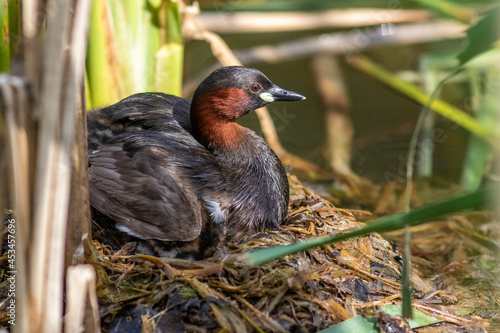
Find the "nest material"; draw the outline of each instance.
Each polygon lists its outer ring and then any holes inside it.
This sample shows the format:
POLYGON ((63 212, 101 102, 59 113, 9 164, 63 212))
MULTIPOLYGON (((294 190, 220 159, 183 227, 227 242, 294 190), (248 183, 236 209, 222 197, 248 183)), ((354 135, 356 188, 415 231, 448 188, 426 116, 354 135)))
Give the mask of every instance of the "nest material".
MULTIPOLYGON (((348 232, 365 225, 355 220, 355 211, 337 208, 290 176, 291 197, 289 217, 279 231, 270 231, 251 236, 236 244, 226 244, 209 260, 196 262, 178 259, 160 258, 138 254, 130 255, 135 247, 135 243, 127 243, 117 248, 117 239, 104 233, 90 245, 89 262, 95 267, 98 278, 97 288, 103 331, 109 333, 130 332, 316 332, 359 314, 368 314, 379 318, 380 327, 389 331, 391 319, 377 310, 377 306, 401 302, 401 257, 391 244, 376 233, 285 257, 257 266, 251 266, 244 260, 243 253, 256 248, 286 244, 315 237, 348 232)), ((436 273, 437 264, 421 256, 413 258, 414 269, 411 275, 414 291, 413 307, 429 312, 452 324, 445 331, 484 331, 487 321, 475 316, 460 317, 453 314, 457 304, 464 303, 471 307, 482 308, 484 317, 494 317, 498 313, 491 304, 495 303, 496 293, 488 303, 489 291, 481 289, 483 297, 473 298, 479 289, 462 287, 457 277, 465 273, 452 264, 445 266, 457 274, 436 273), (437 284, 426 278, 418 270, 429 276, 437 277, 437 284), (448 285, 443 282, 448 275, 453 278, 448 285)), ((429 247, 418 249, 430 255, 435 248, 424 242, 429 247)), ((446 254, 441 242, 435 242, 444 259, 446 254)), ((450 231, 443 231, 435 237, 450 237, 450 231)), ((6 312, 1 311, 0 322, 6 324, 6 312)), ((4 252, 0 263, 5 266, 7 256, 4 252)), ((6 283, 3 279, 0 289, 5 291, 6 283)), ((424 230, 423 235, 429 235, 429 230, 424 230)))
MULTIPOLYGON (((257 266, 250 266, 243 258, 242 254, 256 248, 286 244, 314 237, 347 232, 362 227, 363 223, 356 222, 353 212, 335 207, 312 191, 304 187, 292 175, 290 212, 286 222, 279 231, 271 231, 251 236, 237 244, 226 244, 209 260, 196 262, 140 255, 128 255, 135 244, 128 243, 116 252, 95 240, 91 260, 98 273, 98 290, 104 327, 110 332, 161 332, 168 328, 168 332, 253 332, 315 332, 379 306, 400 301, 401 258, 388 242, 376 233, 285 257, 257 266)), ((414 291, 415 307, 437 313, 429 304, 444 306, 458 302, 456 296, 438 288, 430 281, 421 277, 415 269, 411 275, 414 291)), ((486 323, 480 319, 454 316, 441 309, 442 319, 471 330, 480 330, 486 323)))

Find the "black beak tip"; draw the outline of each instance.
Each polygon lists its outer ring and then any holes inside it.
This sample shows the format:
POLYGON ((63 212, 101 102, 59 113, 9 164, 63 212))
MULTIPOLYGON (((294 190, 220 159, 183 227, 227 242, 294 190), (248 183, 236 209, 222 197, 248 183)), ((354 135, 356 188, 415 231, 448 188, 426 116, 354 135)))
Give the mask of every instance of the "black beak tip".
POLYGON ((294 92, 282 89, 278 89, 274 91, 273 90, 272 95, 275 101, 297 101, 304 100, 307 98, 302 95, 294 92))

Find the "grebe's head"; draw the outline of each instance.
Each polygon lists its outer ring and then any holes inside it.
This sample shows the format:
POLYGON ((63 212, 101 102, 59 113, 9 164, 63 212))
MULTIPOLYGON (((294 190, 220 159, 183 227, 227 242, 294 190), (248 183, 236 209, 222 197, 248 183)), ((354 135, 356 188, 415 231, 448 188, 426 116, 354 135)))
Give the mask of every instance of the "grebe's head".
POLYGON ((272 102, 277 101, 295 101, 304 100, 305 97, 297 93, 283 89, 271 82, 263 73, 256 69, 249 68, 238 66, 231 66, 218 69, 208 76, 200 85, 195 92, 193 98, 193 107, 201 109, 211 108, 219 117, 228 121, 234 121, 240 117, 256 109, 263 107, 272 102))

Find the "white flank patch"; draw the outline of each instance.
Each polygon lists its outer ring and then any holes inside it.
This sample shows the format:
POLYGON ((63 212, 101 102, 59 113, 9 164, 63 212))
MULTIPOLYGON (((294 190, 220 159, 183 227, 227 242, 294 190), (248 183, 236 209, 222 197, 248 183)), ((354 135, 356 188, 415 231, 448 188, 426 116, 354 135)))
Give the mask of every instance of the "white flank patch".
POLYGON ((225 213, 221 211, 219 203, 214 201, 204 199, 206 206, 211 218, 213 219, 215 223, 221 223, 225 221, 227 217, 225 213))
POLYGON ((261 99, 262 99, 267 102, 274 102, 275 100, 273 96, 268 92, 264 92, 259 95, 261 99))
POLYGON ((145 237, 136 233, 127 227, 117 223, 116 222, 115 226, 118 230, 127 234, 143 240, 150 239, 152 238, 146 237, 145 237))

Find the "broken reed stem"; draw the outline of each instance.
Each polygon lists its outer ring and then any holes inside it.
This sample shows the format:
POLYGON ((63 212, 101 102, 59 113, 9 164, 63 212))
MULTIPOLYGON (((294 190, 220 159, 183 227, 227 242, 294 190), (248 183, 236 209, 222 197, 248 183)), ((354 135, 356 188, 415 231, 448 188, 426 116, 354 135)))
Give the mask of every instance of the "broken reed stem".
POLYGON ((67 297, 67 301, 65 323, 65 333, 82 332, 100 332, 100 318, 96 288, 96 276, 95 269, 90 265, 77 265, 68 267, 66 279, 67 297))

